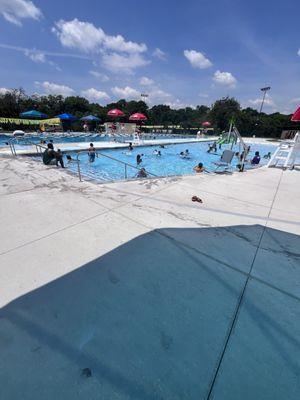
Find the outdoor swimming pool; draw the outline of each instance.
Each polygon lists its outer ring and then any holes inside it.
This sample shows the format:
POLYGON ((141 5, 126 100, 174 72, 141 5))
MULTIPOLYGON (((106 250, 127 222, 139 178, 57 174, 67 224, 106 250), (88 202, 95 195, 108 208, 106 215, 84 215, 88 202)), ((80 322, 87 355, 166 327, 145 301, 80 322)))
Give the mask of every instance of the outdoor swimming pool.
MULTIPOLYGON (((222 149, 218 150, 216 154, 207 153, 208 146, 208 142, 200 142, 198 143, 166 145, 164 149, 157 146, 146 146, 135 148, 131 151, 124 149, 113 149, 101 150, 93 163, 89 163, 87 153, 81 153, 79 156, 80 167, 82 175, 100 181, 108 181, 125 179, 125 170, 124 165, 116 161, 100 155, 103 154, 112 157, 131 165, 126 167, 126 173, 127 179, 131 179, 135 178, 138 171, 135 167, 137 166, 136 161, 137 154, 142 155, 143 162, 139 165, 139 168, 143 167, 149 172, 157 176, 170 176, 190 174, 193 173, 193 168, 197 163, 202 162, 207 170, 214 171, 216 167, 214 162, 219 160, 224 149, 230 148, 230 145, 222 145, 222 149), (184 151, 188 148, 190 155, 190 159, 184 159, 179 156, 180 152, 184 151), (161 157, 153 154, 155 149, 161 150, 161 157)), ((262 157, 261 165, 267 164, 268 160, 264 159, 263 156, 269 152, 273 153, 277 147, 271 144, 251 144, 250 159, 254 156, 255 151, 259 151, 262 157)), ((77 173, 77 164, 74 162, 66 163, 68 169, 77 173)), ((234 166, 239 162, 235 156, 232 165, 234 166)), ((71 157, 76 159, 77 153, 70 153, 71 157)), ((233 150, 238 151, 240 146, 236 145, 233 150)))
MULTIPOLYGON (((21 147, 30 142, 31 143, 39 144, 43 140, 48 141, 52 140, 54 144, 55 143, 65 143, 80 142, 84 142, 88 143, 92 141, 95 142, 110 141, 114 139, 118 142, 124 142, 129 140, 133 140, 133 134, 131 137, 127 135, 115 135, 113 136, 102 133, 91 133, 71 132, 73 133, 49 134, 27 134, 19 140, 16 141, 16 145, 21 147)), ((143 134, 143 140, 159 139, 176 138, 188 138, 195 137, 195 135, 164 134, 158 133, 151 133, 147 134, 143 134)), ((2 133, 4 134, 0 134, 0 147, 5 145, 14 137, 10 134, 6 134, 2 133)))

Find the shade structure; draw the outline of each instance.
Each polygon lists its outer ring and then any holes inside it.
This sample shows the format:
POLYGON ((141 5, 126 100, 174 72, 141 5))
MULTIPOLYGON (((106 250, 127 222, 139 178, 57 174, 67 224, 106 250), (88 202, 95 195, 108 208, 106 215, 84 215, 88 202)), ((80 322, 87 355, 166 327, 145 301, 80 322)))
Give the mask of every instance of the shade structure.
POLYGON ((208 121, 204 121, 202 124, 202 126, 207 126, 205 127, 211 126, 211 123, 208 121))
POLYGON ((43 119, 48 117, 49 116, 45 114, 36 110, 30 110, 19 114, 20 117, 23 118, 32 118, 43 119))
POLYGON ((57 115, 57 118, 60 118, 61 120, 72 121, 79 119, 75 116, 71 114, 66 113, 62 113, 64 114, 57 115))
POLYGON ((147 118, 144 114, 140 113, 135 113, 133 114, 129 117, 130 122, 131 121, 146 121, 147 119, 147 118))
POLYGON ((82 121, 100 121, 100 118, 97 117, 92 115, 87 115, 89 116, 85 116, 79 119, 82 121))
POLYGON ((296 122, 300 122, 300 107, 298 107, 298 108, 294 113, 291 118, 291 121, 296 122))
POLYGON ((111 117, 121 117, 125 115, 124 112, 120 111, 122 110, 116 109, 111 109, 113 110, 108 111, 107 115, 111 117))

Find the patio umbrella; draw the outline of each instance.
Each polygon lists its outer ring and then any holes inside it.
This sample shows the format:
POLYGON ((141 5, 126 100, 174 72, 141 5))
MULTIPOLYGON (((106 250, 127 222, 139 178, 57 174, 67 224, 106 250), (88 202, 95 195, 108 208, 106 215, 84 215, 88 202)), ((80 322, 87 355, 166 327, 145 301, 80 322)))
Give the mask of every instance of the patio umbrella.
POLYGON ((135 113, 133 114, 129 117, 130 122, 131 121, 146 121, 147 119, 147 118, 144 114, 140 113, 135 113))
POLYGON ((61 114, 56 116, 56 117, 61 119, 62 120, 69 121, 73 121, 78 119, 77 117, 71 114, 65 113, 61 114))
POLYGON ((107 115, 111 117, 121 117, 125 115, 124 112, 120 111, 122 110, 116 109, 111 109, 113 110, 108 111, 107 115))
POLYGON ((85 116, 79 119, 82 121, 96 121, 94 122, 100 121, 100 118, 97 117, 92 115, 87 115, 89 116, 85 116))
POLYGON ((202 126, 208 127, 212 125, 211 124, 209 121, 204 121, 202 124, 202 126))
POLYGON ((44 119, 48 117, 49 116, 45 114, 36 110, 31 110, 19 114, 20 117, 23 118, 31 118, 44 119))
POLYGON ((300 122, 300 107, 298 107, 298 108, 294 113, 291 118, 291 121, 296 122, 300 122))

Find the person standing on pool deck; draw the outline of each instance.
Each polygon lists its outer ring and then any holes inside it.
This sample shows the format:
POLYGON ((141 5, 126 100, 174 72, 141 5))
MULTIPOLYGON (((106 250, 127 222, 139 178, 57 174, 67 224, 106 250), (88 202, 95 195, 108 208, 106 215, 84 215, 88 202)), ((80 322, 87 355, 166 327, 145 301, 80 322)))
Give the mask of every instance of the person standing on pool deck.
POLYGON ((88 152, 89 162, 91 162, 91 163, 95 161, 95 157, 96 153, 93 143, 90 143, 90 148, 89 146, 88 152))

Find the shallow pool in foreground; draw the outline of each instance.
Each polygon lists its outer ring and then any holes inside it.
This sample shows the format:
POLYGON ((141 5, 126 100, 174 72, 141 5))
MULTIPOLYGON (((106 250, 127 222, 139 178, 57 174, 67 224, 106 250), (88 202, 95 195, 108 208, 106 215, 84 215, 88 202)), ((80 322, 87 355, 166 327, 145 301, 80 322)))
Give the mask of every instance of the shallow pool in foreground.
MULTIPOLYGON (((190 174, 193 173, 193 168, 197 163, 202 162, 207 170, 213 171, 217 168, 214 162, 219 160, 224 149, 230 149, 230 145, 223 145, 216 154, 207 153, 208 143, 201 143, 179 144, 167 145, 163 149, 158 146, 147 146, 135 148, 131 151, 124 149, 112 149, 102 150, 93 163, 88 162, 88 155, 85 153, 79 155, 80 167, 82 175, 96 180, 103 181, 121 180, 125 179, 125 169, 123 165, 111 159, 101 156, 102 153, 134 166, 132 167, 128 166, 126 171, 127 179, 131 179, 135 178, 138 171, 134 167, 136 167, 136 158, 137 154, 142 155, 143 162, 138 167, 143 167, 149 172, 160 177, 190 174), (179 154, 188 148, 190 155, 190 159, 182 159, 179 154), (155 150, 161 150, 161 157, 154 154, 155 150)), ((274 153, 276 146, 269 144, 251 144, 250 159, 254 156, 255 151, 259 151, 261 155, 261 165, 265 164, 269 161, 262 157, 269 152, 274 153)), ((66 163, 67 169, 77 172, 77 167, 76 163, 66 163)), ((232 165, 234 166, 239 162, 235 156, 232 165)), ((235 145, 233 151, 239 151, 239 146, 235 145)), ((76 153, 70 153, 76 159, 76 153)))

